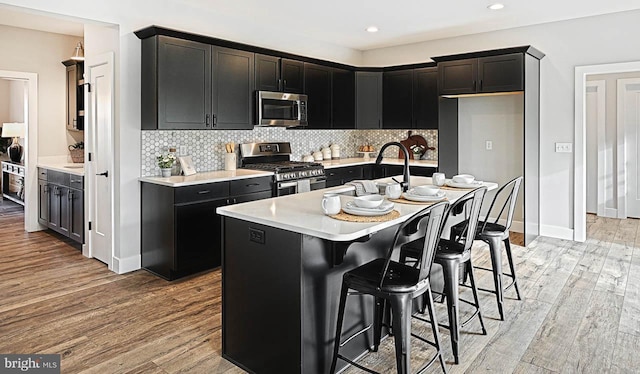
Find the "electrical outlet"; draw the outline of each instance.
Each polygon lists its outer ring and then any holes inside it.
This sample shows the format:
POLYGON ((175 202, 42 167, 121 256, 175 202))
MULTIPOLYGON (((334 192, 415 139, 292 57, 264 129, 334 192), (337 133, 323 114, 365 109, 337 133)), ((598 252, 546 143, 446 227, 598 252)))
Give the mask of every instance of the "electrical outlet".
POLYGON ((183 146, 185 145, 179 147, 179 154, 182 156, 187 155, 188 149, 187 151, 187 146, 183 146))
POLYGON ((492 141, 488 140, 487 142, 486 140, 486 150, 492 150, 493 148, 493 146, 492 141))
POLYGON ((555 152, 560 153, 572 153, 572 143, 555 143, 555 152))

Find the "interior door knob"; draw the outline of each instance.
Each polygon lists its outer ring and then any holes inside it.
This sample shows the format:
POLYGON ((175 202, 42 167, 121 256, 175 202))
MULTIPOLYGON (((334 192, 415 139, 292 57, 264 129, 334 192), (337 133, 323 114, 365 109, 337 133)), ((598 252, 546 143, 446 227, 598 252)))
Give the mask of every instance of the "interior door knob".
POLYGON ((108 177, 108 171, 104 171, 106 172, 96 174, 97 176, 101 176, 108 177))

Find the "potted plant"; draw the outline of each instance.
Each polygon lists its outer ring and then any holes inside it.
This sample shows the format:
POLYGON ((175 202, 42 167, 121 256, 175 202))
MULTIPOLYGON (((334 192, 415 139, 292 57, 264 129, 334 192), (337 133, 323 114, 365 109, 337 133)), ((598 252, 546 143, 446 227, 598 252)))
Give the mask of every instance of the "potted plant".
POLYGON ((158 165, 161 169, 162 177, 170 177, 171 175, 172 166, 174 165, 176 158, 174 154, 170 153, 166 154, 161 154, 157 156, 158 165))

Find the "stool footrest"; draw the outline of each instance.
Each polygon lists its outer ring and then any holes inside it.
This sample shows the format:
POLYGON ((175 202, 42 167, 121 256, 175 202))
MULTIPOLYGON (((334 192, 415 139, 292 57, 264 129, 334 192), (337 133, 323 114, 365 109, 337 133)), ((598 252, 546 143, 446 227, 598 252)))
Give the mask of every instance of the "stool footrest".
POLYGON ((361 365, 352 360, 345 357, 340 354, 338 354, 337 357, 338 358, 349 363, 350 364, 362 370, 372 374, 381 374, 361 365))
POLYGON ((369 330, 373 325, 371 324, 366 327, 358 331, 349 337, 343 342, 338 346, 343 347, 350 341, 361 334, 369 330))

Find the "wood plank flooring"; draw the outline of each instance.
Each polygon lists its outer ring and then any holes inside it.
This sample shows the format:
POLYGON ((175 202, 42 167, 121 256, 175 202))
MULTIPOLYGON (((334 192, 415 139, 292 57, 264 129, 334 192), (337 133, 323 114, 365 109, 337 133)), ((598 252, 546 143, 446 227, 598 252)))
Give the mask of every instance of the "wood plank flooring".
MULTIPOLYGON (((0 202, 0 298, 0 353, 57 353, 62 354, 62 373, 244 373, 221 357, 221 271, 213 271, 170 283, 141 270, 121 276, 108 271, 102 263, 82 256, 77 246, 50 232, 24 233, 22 209, 0 202)), ((506 292, 504 321, 499 321, 494 295, 480 292, 488 335, 481 335, 477 320, 463 328, 461 339, 461 363, 453 366, 448 331, 440 329, 450 373, 492 372, 497 373, 631 373, 640 371, 640 272, 640 221, 608 219, 588 216, 588 241, 581 243, 541 237, 530 247, 513 246, 523 301, 517 301, 513 289, 506 292)), ((395 372, 393 341, 387 338, 377 353, 367 354, 360 362, 384 373, 395 372)), ((434 351, 414 339, 412 353, 415 371, 434 351)), ((487 247, 480 243, 474 250, 474 263, 486 266, 489 262, 487 247)), ((492 288, 491 273, 478 271, 476 275, 482 287, 492 288)), ((430 338, 432 332, 423 322, 414 321, 414 330, 430 338)), ((439 320, 446 321, 446 311, 437 303, 439 320)), ((441 372, 436 364, 428 372, 441 372)), ((346 373, 357 373, 358 369, 348 369, 346 373)), ((464 291, 463 297, 470 297, 470 292, 464 291)))

